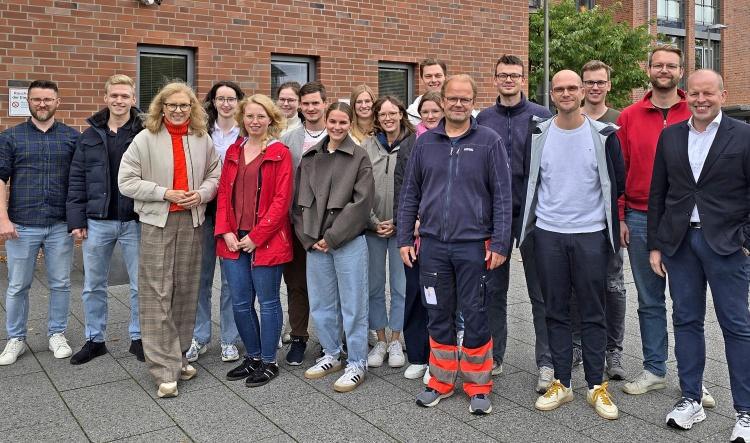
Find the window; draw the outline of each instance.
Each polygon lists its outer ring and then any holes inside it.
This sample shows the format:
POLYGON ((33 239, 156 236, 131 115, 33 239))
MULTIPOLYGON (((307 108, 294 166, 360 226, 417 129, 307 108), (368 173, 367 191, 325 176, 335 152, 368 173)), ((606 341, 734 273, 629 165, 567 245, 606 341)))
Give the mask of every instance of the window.
POLYGON ((179 79, 193 85, 194 77, 194 53, 192 49, 186 48, 179 48, 144 46, 138 46, 137 69, 138 97, 138 105, 141 109, 146 110, 159 89, 172 80, 179 79))
POLYGON ((595 0, 576 0, 579 12, 580 11, 587 10, 592 10, 595 6, 595 0))
POLYGON ((529 7, 533 9, 540 9, 542 6, 542 0, 529 0, 529 7))
POLYGON ((711 40, 709 48, 708 40, 700 39, 695 39, 695 69, 708 68, 713 69, 721 73, 720 58, 720 41, 711 40))
POLYGON ((695 0, 695 20, 696 24, 700 24, 706 26, 716 24, 719 13, 719 0, 695 0))
POLYGON ((277 98, 277 89, 281 84, 291 81, 295 81, 302 85, 316 79, 316 62, 314 58, 297 56, 292 56, 271 54, 271 94, 274 100, 277 98))
POLYGON ((413 90, 414 80, 414 65, 399 63, 379 62, 378 73, 378 96, 390 95, 397 97, 407 106, 412 102, 414 94, 413 90))
POLYGON ((658 0, 657 5, 657 16, 658 24, 663 25, 667 24, 679 27, 684 27, 684 0, 658 0))

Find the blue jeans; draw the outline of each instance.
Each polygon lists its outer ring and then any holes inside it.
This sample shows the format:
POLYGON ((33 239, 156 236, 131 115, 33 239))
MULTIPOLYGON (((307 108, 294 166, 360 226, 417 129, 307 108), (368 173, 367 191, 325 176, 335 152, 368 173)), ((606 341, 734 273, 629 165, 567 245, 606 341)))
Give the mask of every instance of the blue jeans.
POLYGON ((44 248, 44 257, 50 291, 48 309, 48 335, 64 332, 67 327, 70 297, 70 273, 73 255, 73 239, 68 233, 66 223, 58 223, 50 226, 42 227, 15 225, 19 238, 5 241, 8 266, 8 288, 6 294, 6 325, 9 338, 25 338, 27 334, 27 326, 29 307, 29 292, 32 282, 39 248, 44 248))
POLYGON ((638 295, 638 313, 642 346, 643 360, 643 368, 658 376, 664 376, 666 372, 666 363, 668 351, 667 326, 665 297, 666 279, 659 277, 651 268, 649 260, 650 252, 647 246, 647 213, 633 210, 627 210, 625 219, 630 235, 630 242, 628 248, 628 253, 632 272, 638 295))
POLYGON ((283 313, 280 301, 280 287, 283 265, 269 266, 254 266, 252 262, 254 258, 252 253, 241 252, 238 259, 224 259, 220 264, 229 284, 232 301, 235 324, 245 347, 248 356, 254 358, 260 357, 264 362, 276 362, 277 346, 283 324, 283 313), (260 323, 255 308, 256 296, 260 307, 260 323))
POLYGON ((717 255, 705 240, 701 229, 689 229, 684 240, 673 256, 663 256, 663 262, 669 274, 670 295, 673 301, 673 319, 675 343, 675 353, 682 396, 700 401, 702 393, 703 374, 705 363, 705 346, 704 325, 706 310, 706 288, 708 283, 711 289, 715 313, 723 334, 732 395, 736 411, 750 410, 750 312, 748 308, 748 278, 746 268, 748 259, 741 251, 725 256, 717 255))
POLYGON ((115 245, 119 242, 129 279, 130 293, 130 320, 128 329, 131 340, 136 340, 141 338, 138 309, 138 275, 140 240, 140 224, 136 221, 123 222, 111 220, 96 220, 91 219, 87 221, 88 237, 83 242, 82 246, 84 269, 84 285, 82 293, 83 308, 85 316, 85 339, 96 342, 104 342, 106 333, 108 296, 107 289, 111 261, 115 245))
POLYGON ((349 363, 366 369, 368 349, 367 335, 368 307, 368 275, 365 271, 368 267, 368 257, 367 244, 363 234, 336 249, 331 249, 326 253, 311 249, 307 253, 307 282, 311 316, 319 339, 325 353, 337 357, 341 351, 341 336, 342 324, 346 339, 349 363))
POLYGON ((392 331, 399 332, 403 330, 404 318, 406 280, 403 263, 401 259, 395 236, 388 238, 383 238, 367 233, 366 239, 369 256, 369 273, 368 277, 369 291, 369 329, 380 330, 388 326, 392 331), (389 279, 391 300, 390 307, 390 322, 386 310, 385 288, 386 280, 386 253, 388 258, 387 266, 389 271, 389 279))
MULTIPOLYGON (((216 240, 214 236, 215 215, 207 215, 203 227, 203 252, 201 264, 201 271, 200 284, 195 326, 193 336, 199 343, 210 343, 212 335, 211 314, 211 301, 216 259, 216 240)), ((233 344, 239 341, 239 334, 235 323, 232 304, 232 299, 226 277, 220 266, 221 291, 220 296, 220 328, 222 344, 233 344)))

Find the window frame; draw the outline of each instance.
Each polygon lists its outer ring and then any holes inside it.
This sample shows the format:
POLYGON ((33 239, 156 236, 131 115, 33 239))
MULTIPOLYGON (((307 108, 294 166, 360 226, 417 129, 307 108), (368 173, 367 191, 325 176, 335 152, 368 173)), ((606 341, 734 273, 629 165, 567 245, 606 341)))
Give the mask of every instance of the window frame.
POLYGON ((657 0, 657 24, 663 26, 683 28, 685 27, 686 6, 685 0, 657 0), (670 17, 667 12, 669 9, 669 3, 675 3, 678 5, 679 9, 678 17, 670 17), (658 6, 664 3, 665 7, 664 15, 660 15, 658 6))
POLYGON ((380 91, 380 73, 381 69, 392 70, 404 70, 407 74, 407 86, 406 90, 407 94, 406 101, 403 105, 407 106, 415 100, 415 65, 411 63, 403 62, 382 61, 378 61, 378 96, 383 95, 380 91))
MULTIPOLYGON (((307 64, 307 82, 300 82, 301 86, 308 82, 316 80, 317 78, 318 58, 313 56, 293 55, 272 53, 270 59, 269 67, 271 70, 274 63, 292 63, 307 64)), ((269 95, 274 101, 278 98, 276 95, 276 87, 273 86, 273 76, 271 71, 271 90, 269 95)), ((285 82, 281 82, 278 86, 285 82)))
POLYGON ((721 5, 721 0, 695 0, 695 24, 699 26, 708 27, 719 23, 719 17, 721 5), (713 22, 698 21, 698 8, 713 9, 713 22), (708 2, 711 5, 707 5, 708 2))
MULTIPOLYGON (((137 45, 136 67, 137 105, 140 109, 144 110, 144 104, 140 103, 141 93, 142 89, 141 84, 142 79, 141 74, 141 56, 145 54, 149 54, 179 56, 185 56, 187 65, 187 76, 186 83, 192 87, 195 81, 195 49, 188 47, 175 47, 158 45, 142 44, 137 45)), ((150 103, 145 105, 146 109, 150 103)))

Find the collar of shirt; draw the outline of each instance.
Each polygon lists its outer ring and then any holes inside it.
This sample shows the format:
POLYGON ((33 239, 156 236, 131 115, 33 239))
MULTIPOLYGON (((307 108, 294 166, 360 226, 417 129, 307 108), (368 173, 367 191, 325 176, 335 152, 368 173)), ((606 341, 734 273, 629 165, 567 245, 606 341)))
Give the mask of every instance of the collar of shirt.
POLYGON ((700 134, 703 132, 711 132, 716 130, 719 126, 721 122, 722 118, 722 111, 720 111, 716 117, 709 124, 704 131, 698 131, 695 127, 693 123, 694 116, 691 116, 687 123, 691 132, 695 134, 700 134))

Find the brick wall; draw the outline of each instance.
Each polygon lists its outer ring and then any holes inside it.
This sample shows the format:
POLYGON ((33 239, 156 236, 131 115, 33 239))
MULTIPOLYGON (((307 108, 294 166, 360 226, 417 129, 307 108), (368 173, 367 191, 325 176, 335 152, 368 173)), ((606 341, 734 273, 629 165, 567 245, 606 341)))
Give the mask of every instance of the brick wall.
MULTIPOLYGON (((66 122, 82 127, 85 119, 102 106, 103 83, 113 72, 136 76, 137 44, 165 45, 195 48, 196 85, 199 95, 203 96, 215 80, 234 79, 248 92, 270 93, 270 57, 272 53, 318 56, 318 78, 326 84, 332 97, 347 98, 353 86, 364 82, 376 88, 378 61, 416 63, 427 55, 446 59, 452 73, 469 73, 479 82, 478 105, 487 107, 497 95, 490 81, 495 59, 503 52, 514 53, 526 61, 528 50, 528 0, 439 0, 435 1, 345 0, 260 0, 164 0, 161 6, 143 6, 136 0, 1 0, 0 5, 0 130, 23 120, 8 117, 8 88, 13 82, 45 78, 58 81, 62 103, 57 116, 66 122)), ((422 92, 415 68, 415 92, 422 92)))

